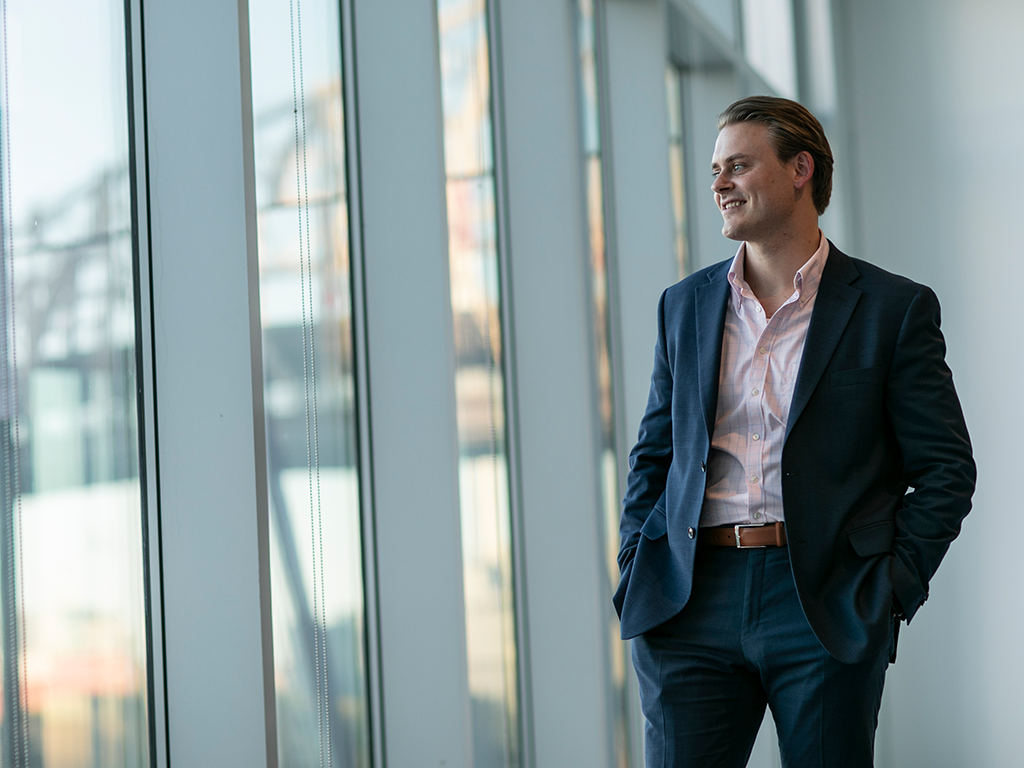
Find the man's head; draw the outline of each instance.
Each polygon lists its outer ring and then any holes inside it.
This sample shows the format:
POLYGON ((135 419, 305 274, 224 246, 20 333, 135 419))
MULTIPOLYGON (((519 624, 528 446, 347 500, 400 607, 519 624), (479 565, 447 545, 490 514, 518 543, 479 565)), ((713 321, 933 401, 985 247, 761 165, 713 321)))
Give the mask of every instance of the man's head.
POLYGON ((741 123, 757 123, 765 126, 769 140, 779 160, 784 163, 791 161, 802 152, 808 152, 813 162, 813 173, 811 181, 813 204, 819 215, 823 214, 829 203, 832 189, 833 156, 827 139, 820 123, 804 106, 787 99, 764 96, 754 96, 739 100, 728 107, 718 118, 718 130, 741 123))

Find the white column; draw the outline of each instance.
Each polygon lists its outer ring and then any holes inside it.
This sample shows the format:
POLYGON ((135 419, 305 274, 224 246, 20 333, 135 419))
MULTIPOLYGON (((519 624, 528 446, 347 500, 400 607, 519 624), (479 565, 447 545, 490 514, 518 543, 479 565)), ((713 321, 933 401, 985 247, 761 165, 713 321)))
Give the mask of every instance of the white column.
MULTIPOLYGON (((250 768, 277 765, 272 727, 273 697, 270 663, 268 593, 260 588, 266 581, 264 470, 255 226, 245 4, 227 0, 146 0, 144 6, 146 147, 136 148, 148 168, 148 233, 152 296, 152 334, 156 392, 155 431, 158 442, 158 481, 169 752, 171 764, 193 768, 250 768)), ((150 371, 143 372, 152 396, 150 371)))

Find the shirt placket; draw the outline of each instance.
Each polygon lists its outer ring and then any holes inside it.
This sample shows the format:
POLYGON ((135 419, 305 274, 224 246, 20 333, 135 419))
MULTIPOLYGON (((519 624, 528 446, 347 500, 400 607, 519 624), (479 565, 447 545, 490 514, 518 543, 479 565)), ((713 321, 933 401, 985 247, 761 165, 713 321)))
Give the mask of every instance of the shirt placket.
POLYGON ((750 397, 746 398, 746 420, 748 425, 746 475, 749 520, 754 523, 764 523, 764 508, 765 502, 763 480, 765 457, 765 437, 767 423, 765 386, 767 381, 772 347, 774 340, 774 326, 771 320, 765 320, 763 311, 755 299, 750 300, 756 306, 753 318, 755 343, 753 350, 748 387, 750 397))

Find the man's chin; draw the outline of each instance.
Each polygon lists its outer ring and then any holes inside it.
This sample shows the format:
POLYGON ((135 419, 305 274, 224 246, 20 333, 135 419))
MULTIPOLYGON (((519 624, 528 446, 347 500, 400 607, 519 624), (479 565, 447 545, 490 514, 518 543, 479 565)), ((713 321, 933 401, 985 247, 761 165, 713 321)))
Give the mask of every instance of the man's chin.
POLYGON ((739 241, 743 241, 746 239, 738 228, 732 228, 727 225, 723 225, 722 232, 723 236, 730 240, 739 241))

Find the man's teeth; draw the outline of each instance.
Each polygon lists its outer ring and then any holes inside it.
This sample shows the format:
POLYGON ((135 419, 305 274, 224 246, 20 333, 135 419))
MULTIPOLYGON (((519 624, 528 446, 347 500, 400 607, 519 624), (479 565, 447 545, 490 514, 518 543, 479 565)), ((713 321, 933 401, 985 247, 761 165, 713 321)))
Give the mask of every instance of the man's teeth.
POLYGON ((742 201, 734 201, 727 203, 724 207, 725 210, 731 209, 742 205, 742 201))

